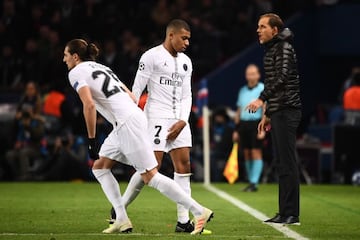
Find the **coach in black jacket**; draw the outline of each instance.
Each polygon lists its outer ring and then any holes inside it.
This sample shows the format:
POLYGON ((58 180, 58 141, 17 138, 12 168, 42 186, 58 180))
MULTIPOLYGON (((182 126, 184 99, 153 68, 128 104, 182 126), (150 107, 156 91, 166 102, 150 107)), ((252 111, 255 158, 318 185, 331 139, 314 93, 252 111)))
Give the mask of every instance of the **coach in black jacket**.
POLYGON ((264 222, 300 225, 299 216, 299 172, 296 157, 296 133, 301 117, 301 108, 299 78, 295 51, 291 43, 293 35, 289 29, 283 27, 283 22, 280 17, 275 14, 269 13, 261 16, 258 23, 258 27, 257 31, 260 43, 265 46, 264 66, 265 74, 265 87, 258 99, 250 103, 247 108, 251 112, 256 112, 266 101, 266 107, 265 116, 259 124, 258 131, 263 131, 267 129, 269 121, 271 121, 271 134, 275 153, 274 158, 275 164, 279 177, 279 213, 274 217, 264 222))

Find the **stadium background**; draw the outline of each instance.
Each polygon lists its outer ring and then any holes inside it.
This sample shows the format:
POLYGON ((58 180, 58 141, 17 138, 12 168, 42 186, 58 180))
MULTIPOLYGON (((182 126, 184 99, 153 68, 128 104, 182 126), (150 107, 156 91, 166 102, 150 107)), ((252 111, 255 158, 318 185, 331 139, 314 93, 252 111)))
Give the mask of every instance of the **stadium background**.
MULTIPOLYGON (((146 49, 163 41, 164 28, 171 18, 182 18, 189 22, 192 29, 191 45, 187 53, 192 58, 194 66, 193 88, 195 101, 199 82, 206 79, 209 92, 209 104, 214 110, 222 106, 234 108, 237 90, 244 82, 242 76, 245 65, 252 62, 262 65, 261 60, 263 51, 256 41, 256 27, 258 16, 269 11, 278 13, 295 33, 295 45, 299 58, 299 65, 302 76, 302 97, 304 104, 304 119, 298 136, 309 135, 320 143, 314 150, 307 148, 303 151, 305 158, 317 161, 306 166, 316 181, 344 183, 344 170, 337 166, 334 150, 333 123, 338 120, 330 114, 342 104, 339 99, 343 82, 349 77, 352 68, 360 65, 360 34, 353 26, 359 19, 360 6, 358 2, 349 0, 285 1, 247 0, 243 1, 227 0, 204 0, 200 1, 170 0, 149 1, 145 0, 125 1, 93 0, 76 1, 72 0, 25 1, 17 0, 2 0, 0 8, 0 32, 1 54, 0 58, 1 118, 1 179, 10 180, 4 160, 5 152, 13 146, 15 135, 11 120, 15 113, 17 103, 23 93, 26 82, 31 81, 38 83, 43 97, 53 90, 62 92, 70 104, 71 112, 60 120, 76 135, 84 135, 84 128, 79 103, 68 85, 66 68, 62 61, 63 49, 64 45, 69 39, 81 37, 96 43, 102 50, 99 61, 111 67, 125 84, 131 86, 139 58, 146 49), (343 176, 337 177, 337 170, 343 176)), ((342 163, 352 162, 358 155, 353 152, 348 161, 346 153, 342 163)), ((346 145, 356 142, 346 134, 346 145)), ((358 165, 351 163, 349 175, 358 165)), ((341 149, 339 155, 350 151, 341 149)))

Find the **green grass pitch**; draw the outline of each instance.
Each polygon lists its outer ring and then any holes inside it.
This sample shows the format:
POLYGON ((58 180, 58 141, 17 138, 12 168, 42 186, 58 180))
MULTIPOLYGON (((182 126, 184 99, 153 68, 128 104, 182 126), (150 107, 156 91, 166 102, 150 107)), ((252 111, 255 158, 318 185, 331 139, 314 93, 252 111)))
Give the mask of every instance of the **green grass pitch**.
MULTIPOLYGON (((106 220, 110 207, 98 183, 93 183, 0 183, 0 239, 11 239, 62 240, 84 239, 88 240, 117 239, 222 239, 287 239, 282 233, 254 218, 231 204, 205 189, 202 184, 192 184, 194 198, 215 212, 215 218, 206 226, 213 231, 212 235, 191 236, 187 234, 175 234, 174 229, 176 221, 176 205, 151 188, 145 187, 140 195, 128 209, 129 216, 133 223, 134 227, 132 234, 117 234, 105 235, 100 232, 108 226, 106 220)), ((301 189, 301 226, 291 226, 290 228, 305 237, 312 239, 360 239, 360 187, 320 185, 307 186, 303 185, 301 189)), ((275 214, 277 209, 277 185, 261 185, 258 193, 244 193, 239 190, 246 185, 242 184, 229 185, 225 184, 214 184, 214 186, 228 193, 267 215, 271 216, 275 214)), ((120 182, 121 192, 125 190, 126 184, 120 182)))

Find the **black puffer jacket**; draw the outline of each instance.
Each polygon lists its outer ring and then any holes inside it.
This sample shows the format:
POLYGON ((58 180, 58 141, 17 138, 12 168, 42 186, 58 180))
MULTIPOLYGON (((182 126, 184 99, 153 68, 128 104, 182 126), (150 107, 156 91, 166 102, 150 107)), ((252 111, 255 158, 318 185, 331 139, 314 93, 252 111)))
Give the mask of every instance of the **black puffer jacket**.
POLYGON ((297 67, 297 60, 295 51, 291 43, 293 36, 292 32, 287 27, 285 29, 269 41, 264 44, 265 48, 264 64, 265 76, 265 82, 264 80, 265 87, 259 98, 267 102, 266 115, 269 116, 276 111, 287 108, 301 108, 299 77, 297 67))

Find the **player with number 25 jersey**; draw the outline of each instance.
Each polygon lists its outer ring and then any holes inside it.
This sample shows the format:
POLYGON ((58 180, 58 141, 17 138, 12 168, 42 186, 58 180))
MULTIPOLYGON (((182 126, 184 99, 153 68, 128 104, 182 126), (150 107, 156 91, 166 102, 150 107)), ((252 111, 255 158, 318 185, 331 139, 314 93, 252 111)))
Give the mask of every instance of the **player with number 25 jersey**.
POLYGON ((84 61, 79 64, 69 72, 69 80, 74 89, 79 89, 84 86, 88 86, 94 99, 98 111, 115 127, 118 125, 122 125, 127 118, 133 114, 133 112, 138 110, 137 108, 133 108, 134 103, 122 87, 123 85, 110 68, 93 61, 84 61))

